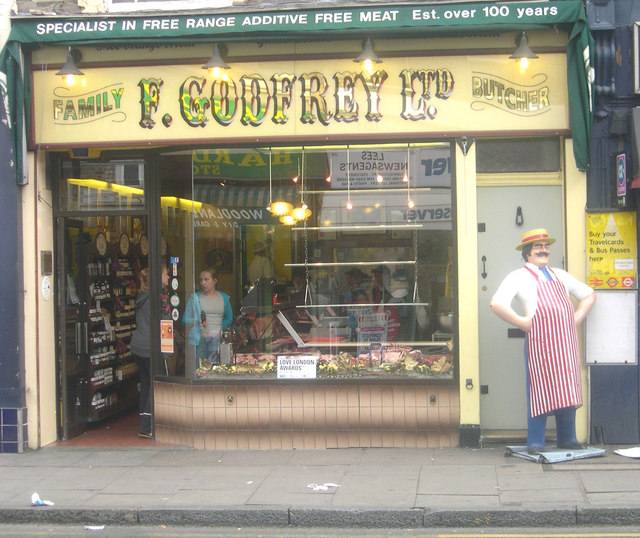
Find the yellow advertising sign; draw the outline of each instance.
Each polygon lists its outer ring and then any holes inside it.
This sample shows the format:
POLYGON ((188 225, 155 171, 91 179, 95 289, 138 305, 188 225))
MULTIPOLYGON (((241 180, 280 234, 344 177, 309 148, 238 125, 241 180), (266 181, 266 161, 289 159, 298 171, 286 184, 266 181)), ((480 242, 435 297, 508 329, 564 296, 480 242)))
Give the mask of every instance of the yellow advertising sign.
POLYGON ((593 289, 633 289, 637 288, 636 269, 636 215, 632 212, 621 212, 619 213, 592 213, 586 215, 587 282, 593 289))
POLYGON ((410 57, 385 59, 372 74, 350 60, 261 62, 235 63, 224 78, 213 79, 200 65, 174 65, 95 68, 83 68, 87 85, 67 87, 53 71, 34 71, 35 142, 45 147, 104 145, 159 144, 241 139, 245 141, 298 137, 309 140, 325 140, 336 137, 398 133, 442 136, 469 132, 559 130, 569 130, 565 54, 545 54, 522 72, 516 63, 499 56, 410 57))

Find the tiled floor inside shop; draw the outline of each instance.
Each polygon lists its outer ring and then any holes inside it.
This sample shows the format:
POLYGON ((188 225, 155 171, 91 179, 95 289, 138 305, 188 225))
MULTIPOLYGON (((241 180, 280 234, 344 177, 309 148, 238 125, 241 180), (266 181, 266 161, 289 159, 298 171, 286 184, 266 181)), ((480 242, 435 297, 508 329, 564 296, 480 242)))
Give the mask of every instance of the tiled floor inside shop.
POLYGON ((157 446, 155 441, 138 437, 138 423, 139 419, 137 410, 126 414, 120 415, 102 423, 90 425, 86 432, 68 441, 57 441, 54 446, 90 446, 116 447, 157 446))

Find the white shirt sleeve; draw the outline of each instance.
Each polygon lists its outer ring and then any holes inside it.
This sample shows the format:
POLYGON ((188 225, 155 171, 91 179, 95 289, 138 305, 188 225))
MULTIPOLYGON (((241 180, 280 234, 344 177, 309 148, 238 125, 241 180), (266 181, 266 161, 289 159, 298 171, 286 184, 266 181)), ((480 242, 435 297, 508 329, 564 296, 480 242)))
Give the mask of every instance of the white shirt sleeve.
POLYGON ((499 286, 491 300, 492 303, 514 308, 515 311, 524 316, 532 316, 535 312, 537 304, 537 297, 536 280, 533 275, 523 267, 508 274, 499 286))
POLYGON ((566 287, 570 295, 574 297, 579 301, 590 295, 594 290, 586 284, 577 279, 567 272, 561 269, 553 268, 554 272, 558 278, 566 287))

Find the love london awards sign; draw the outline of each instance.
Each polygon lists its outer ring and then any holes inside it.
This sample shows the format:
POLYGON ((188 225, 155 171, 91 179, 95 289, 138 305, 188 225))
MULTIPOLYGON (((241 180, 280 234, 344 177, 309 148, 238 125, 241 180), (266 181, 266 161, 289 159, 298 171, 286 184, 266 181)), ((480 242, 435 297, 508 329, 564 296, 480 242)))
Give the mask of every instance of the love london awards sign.
POLYGON ((279 356, 277 363, 277 378, 282 379, 311 379, 316 378, 316 374, 317 356, 279 356))

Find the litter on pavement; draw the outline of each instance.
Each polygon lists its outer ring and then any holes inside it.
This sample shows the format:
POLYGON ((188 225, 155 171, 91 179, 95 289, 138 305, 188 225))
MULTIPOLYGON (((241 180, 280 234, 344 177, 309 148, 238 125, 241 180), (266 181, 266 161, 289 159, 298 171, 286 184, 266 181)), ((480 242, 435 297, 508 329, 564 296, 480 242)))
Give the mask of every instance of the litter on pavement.
POLYGON ((640 447, 635 447, 631 448, 619 449, 614 450, 615 453, 619 455, 631 458, 640 458, 640 447))
POLYGON ((328 491, 330 487, 331 488, 337 488, 341 486, 338 484, 332 483, 316 484, 312 483, 307 485, 307 489, 308 487, 314 491, 328 491))
POLYGON ((31 497, 31 502, 32 506, 53 506, 54 504, 53 502, 46 500, 42 500, 37 493, 34 492, 31 497))
POLYGON ((528 454, 526 446, 506 446, 506 456, 512 456, 540 463, 558 463, 568 461, 602 456, 606 453, 605 449, 589 447, 577 450, 566 450, 555 448, 550 448, 537 454, 528 454))

